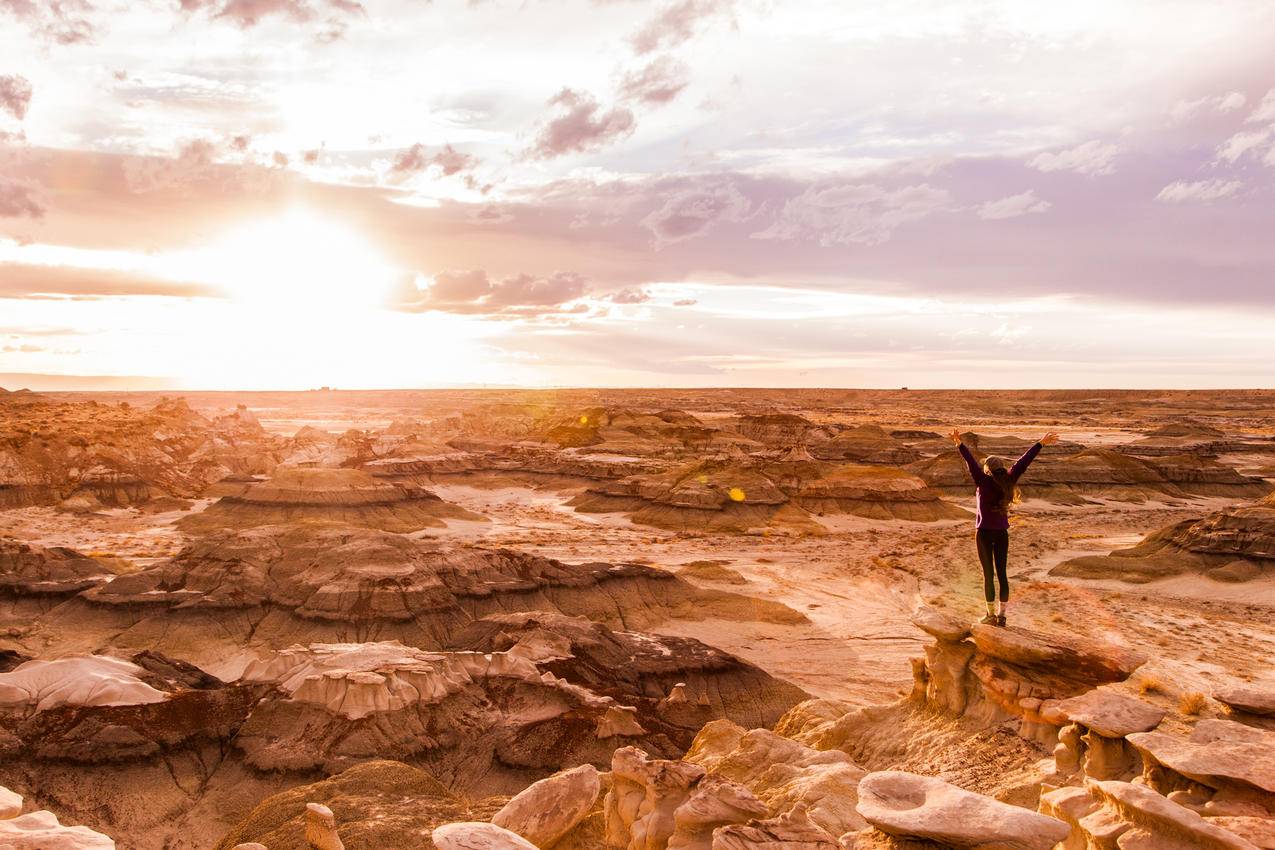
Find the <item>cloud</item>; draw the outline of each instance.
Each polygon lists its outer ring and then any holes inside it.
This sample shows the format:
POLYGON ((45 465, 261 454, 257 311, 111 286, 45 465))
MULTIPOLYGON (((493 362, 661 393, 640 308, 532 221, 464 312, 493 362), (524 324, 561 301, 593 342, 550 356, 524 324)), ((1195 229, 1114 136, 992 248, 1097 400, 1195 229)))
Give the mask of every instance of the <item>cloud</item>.
POLYGON ((1056 152, 1043 152, 1036 155, 1028 163, 1031 167, 1043 172, 1070 171, 1087 175, 1104 175, 1114 172, 1113 160, 1119 149, 1114 145, 1093 140, 1074 147, 1056 152))
POLYGON ((896 228, 951 208, 951 198, 948 191, 923 184, 890 189, 871 184, 842 184, 810 188, 786 202, 773 224, 766 229, 752 234, 752 238, 781 240, 814 239, 823 247, 852 244, 876 245, 888 241, 896 228))
POLYGON ((43 347, 28 343, 19 345, 7 345, 3 347, 2 351, 7 353, 14 352, 20 352, 24 353, 45 351, 46 349, 43 347))
POLYGON ((582 275, 566 272, 556 272, 545 277, 522 273, 494 281, 484 269, 441 271, 420 287, 415 280, 405 281, 392 305, 396 309, 407 312, 439 311, 472 314, 484 314, 500 317, 530 316, 580 310, 567 304, 583 296, 588 289, 588 282, 582 275))
POLYGON ((8 112, 13 115, 16 119, 21 120, 25 117, 33 92, 30 82, 24 77, 17 75, 0 75, 0 109, 8 112))
POLYGON ((1246 96, 1239 92, 1230 92, 1225 94, 1209 97, 1205 97, 1190 101, 1182 100, 1178 101, 1170 111, 1171 118, 1178 124, 1192 119, 1201 114, 1212 112, 1226 114, 1243 108, 1247 102, 1246 96))
POLYGON ((683 299, 678 299, 672 302, 674 307, 679 307, 692 306, 698 303, 698 300, 694 298, 681 298, 683 299))
POLYGON ((689 84, 689 69, 685 64, 665 55, 653 61, 641 69, 627 73, 621 81, 619 89, 621 96, 625 99, 653 105, 668 103, 677 97, 689 84))
POLYGON ((402 177, 415 174, 431 168, 436 168, 443 176, 448 177, 470 170, 477 164, 476 158, 468 154, 456 150, 449 144, 432 153, 423 144, 417 143, 401 152, 394 161, 390 171, 395 175, 402 177))
MULTIPOLYGON (((323 10, 338 15, 364 14, 365 10, 361 3, 350 0, 180 0, 181 9, 190 15, 207 9, 213 18, 225 18, 242 28, 252 27, 269 17, 282 17, 298 22, 308 22, 314 20, 323 10)), ((339 26, 339 20, 334 17, 329 22, 339 26)))
POLYGON ((211 285, 162 279, 120 269, 41 265, 20 263, 0 263, 0 297, 37 300, 53 297, 64 297, 74 300, 94 300, 99 298, 121 296, 218 297, 221 293, 211 285))
POLYGON ((1241 181, 1216 179, 1192 182, 1176 181, 1164 187, 1156 196, 1155 200, 1164 203, 1210 202, 1234 196, 1242 186, 1241 181))
POLYGON ((715 17, 732 15, 734 7, 734 0, 676 0, 660 11, 628 39, 638 55, 652 52, 661 47, 674 47, 691 39, 700 23, 715 17))
POLYGON ((1275 89, 1271 89, 1266 94, 1258 105, 1245 121, 1249 123, 1271 123, 1275 122, 1275 89))
POLYGON ((44 207, 36 198, 37 188, 28 181, 0 176, 0 218, 26 217, 35 219, 44 217, 46 211, 44 207))
POLYGON ((221 191, 262 191, 281 179, 282 171, 278 157, 273 155, 268 161, 275 167, 264 167, 254 162, 249 146, 250 137, 234 136, 223 144, 209 139, 197 139, 182 144, 173 157, 140 156, 127 158, 122 166, 127 190, 137 194, 176 190, 188 193, 198 187, 206 187, 221 191), (221 161, 227 155, 240 161, 221 161))
POLYGON ((644 289, 629 287, 620 290, 610 295, 608 299, 613 303, 618 304, 637 304, 644 303, 650 300, 651 296, 649 292, 644 289))
POLYGON ((1254 131, 1243 131, 1235 134, 1230 137, 1218 147, 1216 152, 1217 160, 1233 163, 1265 144, 1270 139, 1272 132, 1271 127, 1254 131))
POLYGON ((983 203, 977 208, 977 214, 980 218, 988 220, 996 220, 1012 218, 1034 213, 1042 213, 1046 211, 1052 206, 1049 201, 1037 198, 1032 189, 1022 193, 983 203))
POLYGON ((751 209, 751 204, 733 183, 727 182, 715 186, 685 189, 669 195, 661 206, 644 217, 640 223, 654 234, 656 247, 660 247, 704 234, 717 222, 739 222, 745 220, 751 209))
POLYGON ((544 126, 531 151, 533 158, 548 159, 572 153, 590 151, 631 135, 635 128, 635 119, 632 111, 623 107, 616 107, 605 111, 590 93, 564 88, 548 101, 548 105, 560 108, 561 112, 544 126))
POLYGON ((0 0, 0 11, 5 11, 24 23, 38 36, 60 44, 72 44, 90 41, 94 34, 94 28, 87 18, 95 9, 87 0, 0 0))

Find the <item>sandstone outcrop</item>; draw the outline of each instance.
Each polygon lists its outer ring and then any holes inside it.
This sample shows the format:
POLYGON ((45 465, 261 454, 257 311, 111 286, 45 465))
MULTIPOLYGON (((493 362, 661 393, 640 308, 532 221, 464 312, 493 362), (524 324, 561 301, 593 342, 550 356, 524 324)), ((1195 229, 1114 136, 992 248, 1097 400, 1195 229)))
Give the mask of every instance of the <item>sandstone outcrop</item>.
POLYGON ((431 840, 436 850, 536 850, 536 846, 516 834, 491 823, 483 822, 457 822, 443 825, 434 829, 431 834, 431 840))
POLYGON ((1265 688, 1250 686, 1233 685, 1216 690, 1213 695, 1215 699, 1225 705, 1234 712, 1271 717, 1275 717, 1275 685, 1265 688))
POLYGON ((864 424, 838 431, 831 439, 815 443, 809 447, 812 455, 824 460, 843 461, 901 466, 918 461, 922 456, 921 452, 905 443, 878 425, 864 424))
POLYGON ((114 578, 114 571, 102 562, 65 547, 46 547, 29 544, 8 537, 0 537, 0 593, 16 596, 62 596, 76 593, 114 578))
POLYGON ((444 500, 425 488, 402 486, 378 480, 362 470, 295 467, 278 467, 270 479, 246 486, 239 494, 227 494, 203 511, 180 519, 177 524, 188 533, 296 522, 331 522, 395 532, 412 532, 446 525, 445 519, 480 520, 484 518, 444 500))
POLYGON ((1225 509, 1199 519, 1187 520, 1169 526, 1149 535, 1138 545, 1101 556, 1085 556, 1069 560, 1051 570, 1052 575, 1085 578, 1112 578, 1138 583, 1189 572, 1198 572, 1216 580, 1230 582, 1245 581, 1275 572, 1275 493, 1256 503, 1225 509))
POLYGON ((0 509, 68 502, 77 509, 135 506, 162 495, 193 497, 228 474, 266 472, 277 462, 279 446, 247 412, 213 420, 200 416, 181 399, 163 399, 148 410, 124 403, 109 405, 94 401, 61 403, 41 396, 15 403, 10 394, 0 397, 0 509))
POLYGON ((55 644, 72 634, 121 647, 160 649, 220 672, 248 647, 280 648, 299 643, 398 639, 414 647, 443 648, 455 631, 484 616, 512 611, 547 611, 582 616, 607 624, 643 627, 673 616, 804 621, 800 614, 778 605, 718 591, 700 590, 669 572, 641 565, 600 563, 571 564, 511 550, 447 545, 374 530, 322 524, 295 524, 219 532, 193 542, 171 559, 111 581, 57 607, 36 622, 35 628, 55 644))
POLYGON ((1048 850, 1068 836, 1070 829, 1062 821, 961 789, 940 779, 896 771, 870 773, 859 781, 857 811, 871 824, 886 833, 907 838, 926 839, 957 848, 1020 848, 1024 850, 1048 850))
MULTIPOLYGON (((41 810, 23 814, 14 814, 6 816, 0 811, 0 848, 7 850, 115 850, 116 844, 110 837, 83 826, 67 826, 60 824, 57 816, 49 811, 41 810)), ((0 796, 11 793, 0 786, 0 796)))
POLYGON ((483 652, 506 651, 532 659, 541 668, 573 684, 613 696, 636 709, 638 722, 652 732, 659 731, 685 749, 706 722, 722 717, 748 727, 771 727, 791 707, 809 696, 803 691, 729 654, 693 639, 617 631, 584 619, 543 612, 488 616, 457 633, 448 647, 483 652))
POLYGON ((818 460, 799 448, 775 456, 708 460, 652 476, 636 476, 592 487, 569 503, 581 512, 625 512, 637 523, 684 531, 736 532, 768 528, 815 534, 823 530, 813 516, 851 514, 872 518, 929 521, 966 517, 966 511, 944 501, 920 480, 900 470, 881 466, 829 463, 818 460))

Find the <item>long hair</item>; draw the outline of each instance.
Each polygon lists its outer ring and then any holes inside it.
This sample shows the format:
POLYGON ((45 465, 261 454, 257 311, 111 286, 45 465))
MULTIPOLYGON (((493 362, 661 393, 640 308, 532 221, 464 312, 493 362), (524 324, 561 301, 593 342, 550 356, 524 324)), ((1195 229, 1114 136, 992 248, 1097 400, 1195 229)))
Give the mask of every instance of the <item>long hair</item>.
POLYGON ((1000 496, 995 503, 995 508, 999 510, 1007 510, 1014 504, 1020 502, 1021 494, 1018 487, 1009 473, 1005 459, 997 456, 989 456, 984 462, 984 471, 990 475, 1000 490, 1000 496))

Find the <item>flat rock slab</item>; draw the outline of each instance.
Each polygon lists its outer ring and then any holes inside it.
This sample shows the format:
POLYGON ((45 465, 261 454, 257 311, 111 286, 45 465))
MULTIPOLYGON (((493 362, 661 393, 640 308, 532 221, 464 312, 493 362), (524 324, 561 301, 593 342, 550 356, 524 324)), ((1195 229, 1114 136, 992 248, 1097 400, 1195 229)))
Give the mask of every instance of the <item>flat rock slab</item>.
POLYGON ((941 640, 952 642, 959 642, 970 635, 970 624, 951 614, 929 606, 921 606, 912 613, 911 622, 920 629, 941 640))
MULTIPOLYGON (((1147 835, 1138 837, 1154 842, 1161 836, 1165 847, 1190 847, 1202 850, 1255 850, 1255 845, 1238 835, 1211 822, 1197 813, 1174 802, 1145 786, 1119 781, 1098 781, 1090 779, 1085 783, 1094 799, 1112 812, 1112 818, 1100 818, 1097 823, 1105 825, 1109 830, 1113 822, 1124 821, 1130 828, 1124 835, 1140 830, 1147 835)), ((1133 843, 1131 838, 1122 837, 1119 846, 1155 848, 1159 843, 1133 843)))
POLYGON ((1017 850, 1049 850, 1070 835, 1070 827, 1062 821, 961 789, 940 779, 897 771, 885 771, 866 775, 859 783, 858 813, 879 830, 898 837, 928 839, 961 848, 1001 848, 1017 850))
POLYGON ((1165 711, 1133 697, 1107 688, 1097 688, 1059 703, 1055 709, 1070 722, 1080 724, 1107 738, 1122 738, 1128 734, 1151 731, 1164 719, 1165 711))
POLYGON ((1235 783, 1250 786, 1268 793, 1275 793, 1275 733, 1226 720, 1200 720, 1189 738, 1158 732, 1134 733, 1126 738, 1145 758, 1202 784, 1216 788, 1235 783))
POLYGON ((1258 715, 1275 717, 1275 687, 1262 689, 1250 686, 1235 686, 1216 690, 1213 695, 1216 700, 1235 710, 1258 715))
POLYGON ((1018 666, 1048 670, 1062 676, 1098 682, 1116 682, 1126 678, 1145 661, 1145 657, 1123 647, 1056 635, 1046 635, 1012 627, 1008 628, 977 624, 969 629, 974 642, 980 652, 987 656, 1018 666))
POLYGON ((515 833, 490 823, 482 822, 456 822, 437 827, 433 830, 431 838, 437 850, 537 850, 536 846, 515 833))

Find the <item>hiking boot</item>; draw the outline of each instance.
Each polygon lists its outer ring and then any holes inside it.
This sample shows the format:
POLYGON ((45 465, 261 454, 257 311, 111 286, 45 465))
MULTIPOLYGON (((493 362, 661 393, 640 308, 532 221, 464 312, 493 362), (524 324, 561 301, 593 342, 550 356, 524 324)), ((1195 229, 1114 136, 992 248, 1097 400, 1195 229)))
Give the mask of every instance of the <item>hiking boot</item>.
POLYGON ((1001 614, 996 616, 996 625, 999 627, 1006 627, 1006 619, 1005 615, 1001 614))
POLYGON ((980 624, 991 625, 1000 625, 998 617, 993 614, 989 614, 980 620, 980 624))

